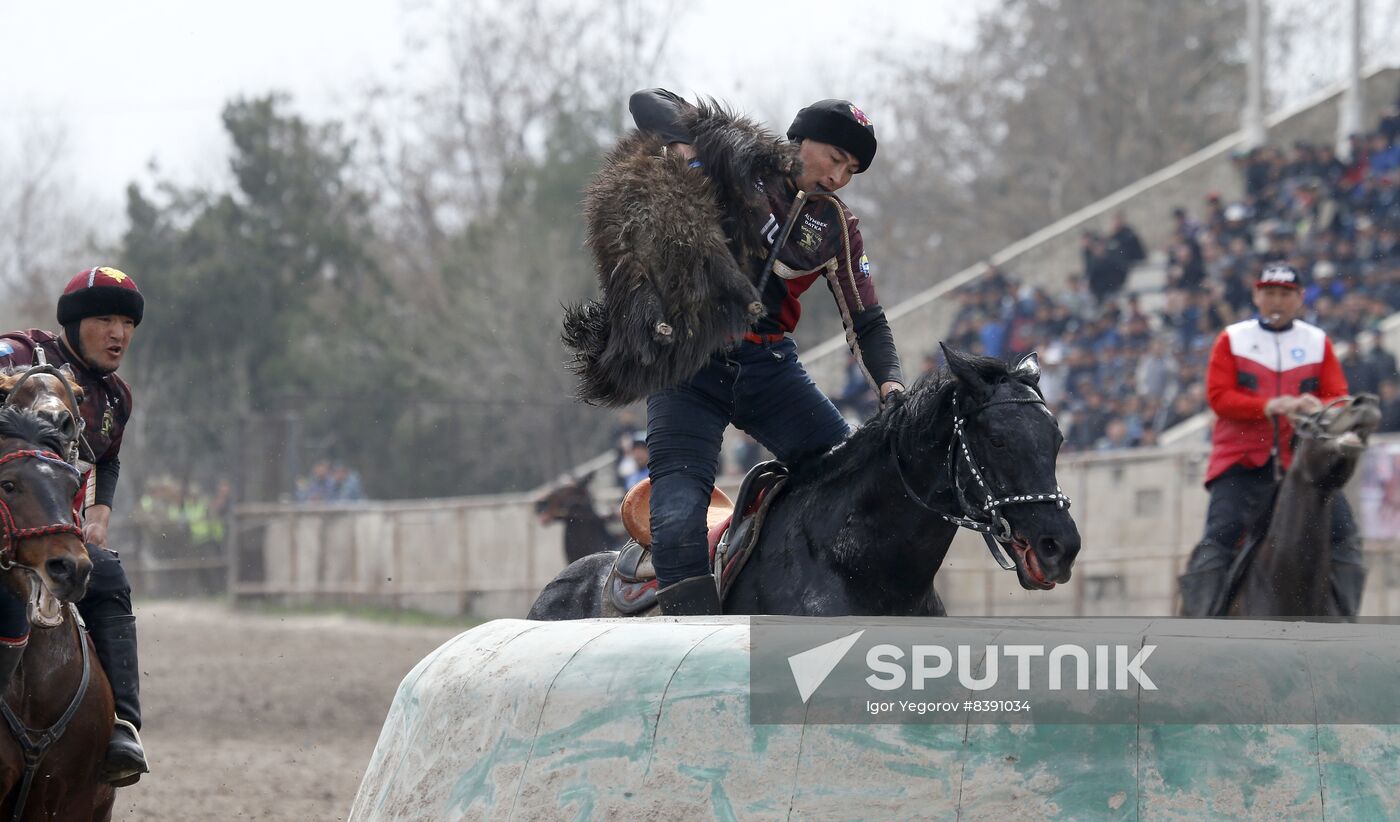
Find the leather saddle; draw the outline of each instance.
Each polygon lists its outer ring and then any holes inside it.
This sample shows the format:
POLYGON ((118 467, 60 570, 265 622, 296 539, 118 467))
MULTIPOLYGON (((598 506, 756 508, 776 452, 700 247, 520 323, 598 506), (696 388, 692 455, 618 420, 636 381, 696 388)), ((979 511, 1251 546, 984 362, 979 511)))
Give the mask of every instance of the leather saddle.
MULTIPOLYGON (((755 545, 768 509, 787 479, 787 468, 779 461, 768 461, 754 466, 745 477, 734 502, 718 488, 714 489, 707 513, 707 538, 711 561, 722 602, 749 558, 755 545)), ((650 549, 650 480, 644 480, 628 492, 622 503, 622 519, 631 539, 619 552, 604 588, 612 604, 621 613, 628 615, 644 612, 656 604, 657 582, 650 549)))

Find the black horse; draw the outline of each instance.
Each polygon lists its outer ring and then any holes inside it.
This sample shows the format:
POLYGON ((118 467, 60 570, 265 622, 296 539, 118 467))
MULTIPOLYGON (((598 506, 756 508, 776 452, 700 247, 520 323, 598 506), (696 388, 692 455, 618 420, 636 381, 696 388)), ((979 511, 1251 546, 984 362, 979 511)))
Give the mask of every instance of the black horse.
MULTIPOLYGON (((944 349, 949 372, 920 382, 832 451, 795 466, 783 492, 772 504, 754 552, 725 599, 725 612, 740 614, 925 616, 946 614, 932 585, 959 524, 993 532, 1007 547, 1022 587, 1046 590, 1069 579, 1080 537, 1055 480, 1055 459, 1063 438, 1038 389, 1039 365, 1032 354, 1012 369, 1000 361, 944 349)), ((532 619, 563 619, 617 616, 603 590, 616 554, 604 551, 574 562, 543 590, 527 616, 532 619)))
POLYGON ((1382 415, 1376 395, 1363 394, 1335 401, 1316 414, 1292 418, 1297 436, 1292 462, 1256 527, 1245 556, 1231 571, 1236 582, 1228 592, 1222 609, 1228 616, 1286 618, 1342 617, 1343 613, 1333 592, 1332 531, 1332 502, 1352 476, 1382 415))
POLYGON ((597 512, 589 485, 593 475, 589 474, 579 479, 571 478, 537 499, 535 503, 535 511, 541 525, 549 525, 559 522, 564 524, 564 550, 566 561, 570 563, 597 551, 618 548, 624 539, 610 530, 606 519, 597 512))

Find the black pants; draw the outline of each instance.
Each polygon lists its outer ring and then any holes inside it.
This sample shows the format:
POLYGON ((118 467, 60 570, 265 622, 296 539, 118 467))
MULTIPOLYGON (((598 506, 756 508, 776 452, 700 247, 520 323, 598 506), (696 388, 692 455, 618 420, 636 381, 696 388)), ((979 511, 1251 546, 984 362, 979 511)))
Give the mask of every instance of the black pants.
POLYGON ((742 342, 731 351, 717 353, 690 381, 648 397, 647 443, 652 490, 650 516, 653 562, 661 587, 710 573, 705 516, 715 479, 725 428, 732 422, 785 462, 832 448, 850 435, 846 421, 815 385, 797 358, 795 344, 789 337, 777 343, 742 342))
MULTIPOLYGON (((1225 593, 1228 571, 1249 530, 1260 516, 1274 485, 1272 464, 1255 469, 1234 468, 1214 480, 1208 488, 1210 496, 1203 539, 1194 549, 1179 583, 1184 615, 1197 617, 1214 615, 1215 605, 1225 593)), ((1330 510, 1331 578, 1337 606, 1342 616, 1353 619, 1359 612, 1366 576, 1362 556, 1360 535, 1348 501, 1342 493, 1333 496, 1330 510)))
MULTIPOLYGON (((1260 515, 1274 484, 1272 463, 1255 469, 1234 468, 1221 475, 1207 487, 1210 494, 1202 545, 1212 543, 1232 556, 1242 547, 1245 535, 1260 515)), ((1331 538, 1334 560, 1359 563, 1359 532, 1348 501, 1342 493, 1333 496, 1331 508, 1331 538)), ((1192 557, 1193 564, 1203 547, 1199 545, 1192 557)))
POLYGON ((116 553, 88 542, 86 548, 93 564, 86 594, 78 604, 78 609, 84 620, 90 626, 99 620, 120 616, 128 616, 133 613, 130 594, 130 584, 116 553))

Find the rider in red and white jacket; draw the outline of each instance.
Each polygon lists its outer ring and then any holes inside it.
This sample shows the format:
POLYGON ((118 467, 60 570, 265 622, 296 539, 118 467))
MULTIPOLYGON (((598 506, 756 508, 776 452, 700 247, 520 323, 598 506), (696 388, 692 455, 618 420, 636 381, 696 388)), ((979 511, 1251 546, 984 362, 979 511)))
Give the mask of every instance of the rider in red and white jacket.
MULTIPOLYGON (((1293 431, 1287 414, 1315 412, 1326 402, 1348 394, 1346 378, 1324 330, 1297 319, 1304 306, 1299 274, 1286 264, 1267 265, 1256 282, 1253 295, 1259 317, 1231 325, 1219 334, 1211 354, 1207 379, 1207 398, 1216 418, 1205 484, 1210 493, 1204 539, 1197 545, 1180 580, 1184 616, 1211 616, 1224 590, 1228 569, 1249 527, 1275 485, 1275 463, 1284 471, 1291 464, 1293 431)), ((1343 614, 1354 617, 1364 582, 1359 535, 1346 498, 1338 494, 1333 503, 1333 582, 1343 614)))

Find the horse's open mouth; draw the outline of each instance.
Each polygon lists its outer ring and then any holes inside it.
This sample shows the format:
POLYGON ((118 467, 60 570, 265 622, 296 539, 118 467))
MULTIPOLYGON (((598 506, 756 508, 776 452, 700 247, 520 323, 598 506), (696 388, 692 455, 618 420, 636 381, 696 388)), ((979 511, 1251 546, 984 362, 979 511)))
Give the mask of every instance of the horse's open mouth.
POLYGON ((1017 535, 1011 544, 1013 550, 1020 558, 1019 566, 1022 570, 1021 578, 1042 590, 1049 590, 1055 587, 1056 583, 1047 579, 1041 567, 1037 556, 1026 538, 1017 535))
POLYGON ((1341 448, 1346 449, 1361 450, 1366 448, 1368 444, 1368 438, 1366 432, 1354 430, 1349 430, 1342 434, 1337 439, 1337 443, 1341 448))
POLYGON ((32 625, 42 628, 53 628, 63 623, 62 609, 64 604, 51 593, 47 585, 41 577, 36 575, 33 591, 29 605, 29 620, 32 625))

